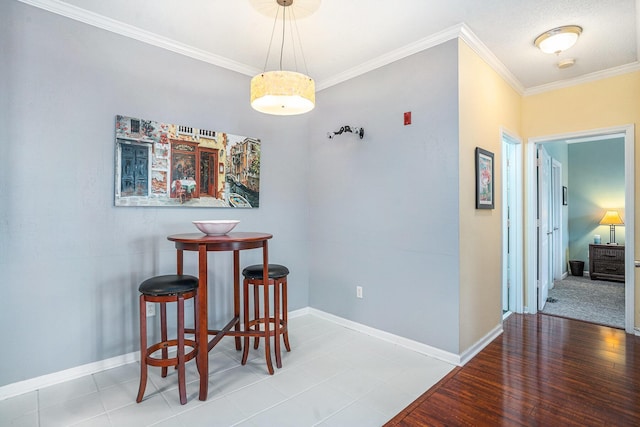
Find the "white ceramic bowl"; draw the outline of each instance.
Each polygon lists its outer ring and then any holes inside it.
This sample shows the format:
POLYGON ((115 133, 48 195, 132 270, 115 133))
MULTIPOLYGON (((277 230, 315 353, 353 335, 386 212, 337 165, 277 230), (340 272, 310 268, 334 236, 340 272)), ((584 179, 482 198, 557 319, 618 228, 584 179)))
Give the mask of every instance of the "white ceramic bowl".
POLYGON ((214 236, 219 235, 224 235, 230 232, 240 221, 238 220, 201 220, 199 221, 193 221, 193 224, 202 232, 208 235, 214 236))

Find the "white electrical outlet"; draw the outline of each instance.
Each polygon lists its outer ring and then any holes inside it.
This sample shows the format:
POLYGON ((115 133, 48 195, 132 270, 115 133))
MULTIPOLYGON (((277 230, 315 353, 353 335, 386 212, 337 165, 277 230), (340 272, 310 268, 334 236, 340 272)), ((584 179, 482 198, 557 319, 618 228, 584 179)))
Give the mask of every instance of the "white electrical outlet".
POLYGON ((363 290, 362 286, 357 286, 356 289, 356 294, 357 298, 363 298, 363 290))
POLYGON ((146 302, 146 313, 147 317, 151 317, 156 315, 156 304, 152 302, 146 302))

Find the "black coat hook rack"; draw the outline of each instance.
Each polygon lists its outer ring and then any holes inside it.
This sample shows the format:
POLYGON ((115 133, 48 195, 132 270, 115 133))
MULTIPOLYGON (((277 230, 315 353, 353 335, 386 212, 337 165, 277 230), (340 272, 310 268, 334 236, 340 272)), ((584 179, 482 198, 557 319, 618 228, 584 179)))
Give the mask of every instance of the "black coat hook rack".
POLYGON ((333 139, 336 135, 340 135, 346 132, 348 133, 352 133, 358 135, 360 139, 363 139, 364 133, 364 128, 360 127, 353 127, 346 125, 341 127, 338 131, 333 132, 329 132, 328 131, 327 136, 329 139, 333 139))

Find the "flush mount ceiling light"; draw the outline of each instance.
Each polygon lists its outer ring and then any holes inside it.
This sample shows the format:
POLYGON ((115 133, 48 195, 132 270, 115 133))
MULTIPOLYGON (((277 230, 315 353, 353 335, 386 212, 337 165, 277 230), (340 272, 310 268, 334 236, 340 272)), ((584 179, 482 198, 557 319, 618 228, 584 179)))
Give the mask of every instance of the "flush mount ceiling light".
MULTIPOLYGON (((286 31, 287 9, 293 4, 294 0, 274 0, 279 6, 276 15, 264 69, 262 73, 255 76, 251 81, 251 106, 256 110, 263 113, 277 115, 292 115, 301 114, 311 111, 315 105, 315 81, 307 75, 294 71, 287 71, 282 69, 284 47, 286 31), (275 71, 266 71, 269 55, 278 17, 280 10, 282 10, 282 39, 280 49, 279 69, 275 71)), ((306 72, 306 63, 300 42, 297 26, 295 27, 300 53, 306 72)), ((296 49, 292 42, 293 56, 296 59, 296 49)), ((292 21, 295 25, 295 15, 292 21)), ((291 14, 294 10, 290 8, 291 14)), ((291 39, 294 40, 293 33, 291 39)))
POLYGON ((557 54, 568 49, 574 45, 582 32, 582 27, 575 25, 569 25, 551 29, 540 35, 535 39, 534 44, 537 47, 544 53, 553 53, 557 54))

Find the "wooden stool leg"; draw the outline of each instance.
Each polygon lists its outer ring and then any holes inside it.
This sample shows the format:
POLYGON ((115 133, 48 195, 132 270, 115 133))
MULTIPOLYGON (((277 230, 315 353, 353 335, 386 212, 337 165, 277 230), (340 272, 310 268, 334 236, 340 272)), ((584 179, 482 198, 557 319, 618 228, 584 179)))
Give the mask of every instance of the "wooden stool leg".
POLYGON ((284 328, 283 338, 286 350, 289 352, 291 351, 289 343, 288 334, 288 318, 287 295, 287 278, 285 277, 282 282, 282 317, 284 328))
MULTIPOLYGON (((280 303, 280 282, 277 278, 273 280, 270 280, 270 286, 273 282, 274 294, 274 348, 276 363, 277 368, 282 368, 281 353, 280 341, 281 331, 281 326, 280 321, 281 317, 280 310, 281 312, 280 303)), ((271 339, 268 336, 267 339, 271 339)))
POLYGON ((268 370, 269 374, 273 375, 274 371, 272 364, 271 356, 270 339, 270 328, 269 301, 269 288, 268 283, 263 283, 264 293, 263 297, 264 321, 264 329, 263 333, 265 348, 265 356, 268 370))
MULTIPOLYGON (((240 250, 234 250, 233 255, 233 266, 234 300, 234 317, 238 316, 238 320, 240 320, 240 254, 240 250)), ((240 351, 242 349, 242 345, 241 336, 234 337, 236 351, 240 351)), ((236 322, 234 326, 234 331, 239 332, 240 330, 240 322, 236 322)))
POLYGON ((178 381, 179 394, 180 398, 180 403, 184 405, 187 401, 186 396, 185 373, 184 334, 184 296, 179 293, 177 300, 177 318, 178 322, 177 327, 177 359, 178 381))
MULTIPOLYGON (((260 328, 260 320, 259 322, 260 317, 259 302, 260 302, 258 285, 251 283, 253 289, 254 297, 253 301, 254 311, 254 318, 257 323, 255 326, 257 332, 260 328)), ((258 349, 259 345, 259 338, 257 335, 254 339, 254 349, 258 349)))
MULTIPOLYGON (((248 279, 244 279, 243 284, 243 311, 244 329, 246 333, 251 329, 249 325, 249 308, 248 279)), ((245 335, 244 339, 243 354, 241 364, 244 365, 246 364, 248 357, 250 337, 245 335)))
POLYGON ((147 353, 147 336, 146 313, 146 303, 144 295, 140 295, 139 301, 140 309, 140 370, 140 381, 138 394, 136 400, 137 404, 141 402, 143 398, 147 381, 147 365, 146 361, 147 353))
MULTIPOLYGON (((194 321, 194 330, 195 336, 194 334, 193 340, 197 342, 199 328, 198 321, 198 302, 197 293, 196 293, 193 298, 193 307, 194 313, 193 311, 194 321)), ((197 370, 200 375, 200 373, 199 358, 195 356, 195 361, 197 370)))
MULTIPOLYGON (((167 304, 161 301, 160 306, 160 339, 163 343, 167 341, 167 304)), ((169 359, 169 352, 166 345, 163 346, 161 351, 163 359, 169 359)), ((162 370, 162 378, 167 377, 167 367, 163 365, 162 370)))

